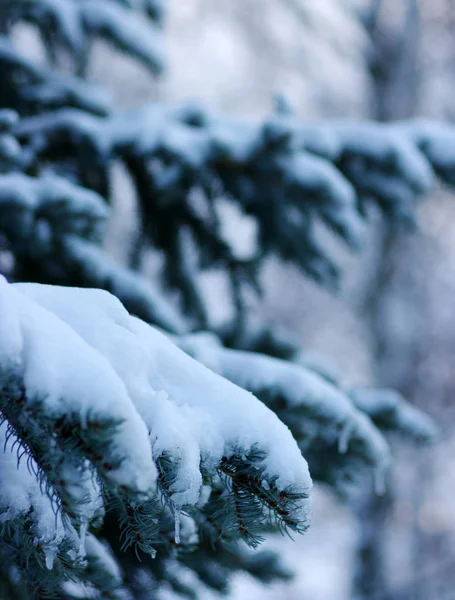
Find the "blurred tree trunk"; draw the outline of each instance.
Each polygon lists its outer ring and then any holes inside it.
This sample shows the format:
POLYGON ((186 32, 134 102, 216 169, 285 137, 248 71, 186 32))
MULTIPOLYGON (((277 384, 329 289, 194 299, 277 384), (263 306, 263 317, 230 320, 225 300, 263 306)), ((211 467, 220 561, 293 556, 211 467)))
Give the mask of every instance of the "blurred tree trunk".
POLYGON ((372 0, 370 10, 366 17, 366 24, 373 46, 373 54, 371 62, 371 72, 373 81, 372 90, 372 117, 381 121, 387 121, 408 118, 414 116, 419 103, 421 84, 421 17, 419 5, 419 0, 404 0, 398 3, 394 0, 372 0))
MULTIPOLYGON (((372 0, 371 9, 366 22, 373 45, 373 55, 371 67, 372 79, 372 117, 381 121, 391 121, 414 116, 419 102, 420 82, 420 29, 421 23, 418 0, 409 0, 399 3, 394 0, 372 0)), ((394 386, 412 402, 415 380, 409 376, 415 367, 419 347, 407 348, 408 356, 401 357, 405 367, 400 378, 390 376, 390 359, 394 357, 397 345, 394 329, 387 324, 387 306, 393 293, 392 288, 399 270, 402 231, 395 233, 380 226, 377 259, 373 276, 369 283, 362 309, 365 322, 370 334, 372 353, 376 370, 375 377, 377 386, 394 386)), ((396 600, 391 592, 386 557, 387 522, 394 500, 393 483, 389 481, 383 494, 379 495, 373 489, 358 500, 355 510, 359 520, 359 534, 353 581, 353 599, 358 600, 396 600)), ((412 600, 413 596, 407 596, 407 600, 412 600)), ((413 300, 418 303, 421 297, 413 300)))

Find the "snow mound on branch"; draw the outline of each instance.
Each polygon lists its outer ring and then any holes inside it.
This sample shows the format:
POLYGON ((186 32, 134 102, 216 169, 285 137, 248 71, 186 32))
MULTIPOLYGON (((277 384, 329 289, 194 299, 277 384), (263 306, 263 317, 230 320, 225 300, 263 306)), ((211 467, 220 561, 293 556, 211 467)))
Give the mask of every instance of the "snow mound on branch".
POLYGON ((355 440, 362 445, 362 454, 365 462, 380 472, 386 472, 391 459, 389 446, 380 432, 366 415, 359 411, 345 392, 312 370, 301 365, 281 360, 267 355, 224 348, 212 333, 203 332, 177 338, 180 347, 219 374, 245 389, 250 390, 278 412, 283 412, 283 421, 289 425, 305 453, 308 448, 317 447, 322 454, 324 446, 329 447, 336 441, 339 453, 346 456, 346 465, 349 464, 350 441, 355 440))
MULTIPOLYGON (((246 458, 253 450, 262 450, 266 455, 261 465, 265 479, 273 480, 278 489, 308 494, 312 486, 307 464, 289 430, 274 413, 252 395, 219 376, 186 354, 164 335, 128 313, 117 299, 105 291, 29 284, 8 284, 3 280, 0 290, 0 298, 12 313, 16 308, 16 317, 5 322, 0 314, 0 337, 12 340, 15 354, 25 369, 28 390, 48 393, 49 410, 60 412, 70 410, 107 412, 112 416, 117 410, 125 422, 116 442, 122 446, 120 455, 128 457, 118 468, 124 479, 139 478, 142 486, 156 474, 150 455, 150 442, 155 460, 164 455, 172 460, 176 475, 170 490, 171 498, 175 505, 197 504, 202 486, 201 466, 213 471, 224 457, 238 456, 246 458), (17 340, 17 328, 22 334, 17 340)), ((302 520, 308 521, 310 500, 304 499, 297 510, 302 520)))
MULTIPOLYGON (((89 417, 110 417, 122 423, 113 435, 117 453, 123 459, 119 466, 111 471, 110 478, 113 482, 144 492, 150 491, 155 485, 157 474, 152 458, 147 429, 130 399, 124 384, 111 368, 106 359, 92 348, 66 323, 23 293, 20 286, 8 283, 0 277, 0 303, 5 310, 0 315, 0 338, 2 342, 0 356, 2 370, 9 364, 17 365, 21 372, 27 398, 41 403, 41 410, 48 416, 57 419, 73 413, 78 417, 82 429, 86 428, 89 417)), ((32 284, 26 289, 34 289, 32 284)))

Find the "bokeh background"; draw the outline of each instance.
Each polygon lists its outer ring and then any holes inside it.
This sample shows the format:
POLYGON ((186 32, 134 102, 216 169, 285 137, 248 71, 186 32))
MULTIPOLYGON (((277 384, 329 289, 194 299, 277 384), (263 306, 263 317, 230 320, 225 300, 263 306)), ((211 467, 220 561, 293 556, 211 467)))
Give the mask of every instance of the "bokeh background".
MULTIPOLYGON (((373 221, 365 250, 358 258, 339 248, 345 272, 341 290, 334 296, 305 279, 296 269, 270 261, 262 277, 266 294, 260 304, 251 300, 251 309, 284 331, 292 331, 297 341, 314 355, 314 361, 328 361, 347 384, 393 386, 433 416, 441 430, 440 440, 433 448, 417 448, 394 439, 396 460, 384 496, 367 493, 343 502, 322 488, 316 488, 314 521, 310 532, 301 539, 273 538, 268 545, 278 548, 297 575, 291 583, 264 587, 246 576, 238 576, 233 584, 232 599, 349 600, 455 600, 455 305, 455 197, 441 188, 420 206, 420 228, 415 232, 395 231, 386 233, 373 221)), ((119 106, 134 107, 148 100, 197 100, 229 114, 257 119, 269 114, 278 97, 285 100, 302 119, 368 118, 386 121, 420 116, 452 121, 455 117, 455 0, 168 0, 166 34, 167 72, 156 81, 138 64, 100 44, 95 50, 89 77, 109 87, 119 106)), ((110 251, 121 260, 137 221, 127 201, 129 181, 119 167, 116 171, 116 213, 107 241, 110 251)), ((248 247, 252 224, 226 205, 226 228, 239 248, 248 247)), ((222 321, 226 311, 226 292, 216 274, 208 274, 204 283, 210 295, 212 319, 222 321)), ((31 30, 24 26, 15 32, 27 52, 39 52, 31 30)), ((154 256, 150 256, 147 265, 154 270, 154 256)))

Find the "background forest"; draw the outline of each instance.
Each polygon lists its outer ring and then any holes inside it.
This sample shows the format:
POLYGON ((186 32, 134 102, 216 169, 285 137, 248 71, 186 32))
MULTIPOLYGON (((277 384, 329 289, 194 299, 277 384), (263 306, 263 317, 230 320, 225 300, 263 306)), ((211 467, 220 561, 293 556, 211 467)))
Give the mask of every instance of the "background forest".
MULTIPOLYGON (((315 503, 314 527, 294 544, 278 539, 276 543, 289 559, 298 576, 293 582, 264 589, 247 576, 239 576, 233 592, 235 598, 267 597, 335 599, 368 598, 382 600, 449 600, 454 593, 455 523, 451 500, 455 491, 453 373, 455 319, 452 304, 455 287, 454 203, 452 194, 442 189, 420 208, 419 230, 387 241, 379 234, 369 242, 361 258, 345 255, 346 268, 341 292, 335 297, 303 278, 294 267, 269 263, 266 274, 266 297, 260 308, 266 318, 285 331, 292 330, 306 347, 331 360, 352 382, 394 387, 434 416, 444 433, 435 447, 419 451, 396 442, 397 462, 386 508, 378 506, 375 526, 366 543, 373 546, 371 560, 361 553, 362 528, 351 511, 322 490, 321 506, 315 503), (371 590, 353 597, 352 586, 356 571, 365 581, 372 580, 371 590)), ((255 117, 268 114, 274 95, 282 92, 302 118, 356 117, 389 120, 418 116, 454 120, 453 94, 455 89, 455 3, 451 0, 352 0, 351 5, 365 10, 371 16, 366 28, 342 9, 338 0, 285 0, 214 3, 210 0, 186 0, 185 6, 176 1, 169 3, 166 26, 167 75, 150 84, 130 63, 119 61, 115 79, 104 72, 105 55, 101 50, 92 76, 116 85, 118 75, 145 98, 198 98, 234 115, 255 117)), ((118 86, 119 99, 127 105, 136 102, 123 90, 132 88, 118 86)), ((213 300, 213 314, 223 319, 223 301, 213 300)), ((233 234, 248 238, 248 225, 242 230, 233 234)))
MULTIPOLYGON (((236 600, 259 598, 337 600, 451 600, 455 586, 455 518, 453 514, 455 435, 453 360, 455 356, 455 316, 451 305, 455 289, 455 207, 453 193, 444 182, 418 208, 417 229, 398 223, 386 227, 379 215, 373 212, 362 254, 353 255, 327 233, 322 239, 336 255, 343 274, 337 293, 311 282, 296 266, 268 256, 259 278, 264 294, 261 300, 248 290, 242 297, 242 309, 253 323, 264 324, 306 350, 305 363, 344 381, 343 386, 393 388, 433 417, 440 430, 439 441, 429 448, 404 443, 400 436, 391 439, 395 462, 384 494, 378 496, 368 484, 347 500, 324 485, 315 484, 313 527, 294 541, 276 535, 267 540, 268 548, 278 550, 295 574, 294 580, 263 584, 244 572, 234 576, 228 596, 236 600)), ((163 73, 154 77, 138 61, 97 40, 92 43, 90 64, 83 75, 91 82, 100 83, 110 92, 118 108, 133 109, 148 102, 198 101, 216 112, 260 122, 275 108, 305 121, 325 119, 372 119, 386 122, 425 116, 449 123, 454 120, 455 62, 455 2, 448 0, 241 0, 218 2, 211 0, 169 0, 165 4, 164 32, 160 35, 166 65, 163 73)), ((135 203, 131 176, 120 161, 114 163, 110 187, 113 209, 104 244, 109 254, 122 264, 129 264, 152 280, 164 268, 160 255, 144 243, 144 233, 135 203)), ((233 312, 229 281, 214 269, 202 273, 199 283, 207 306, 193 314, 195 320, 221 329, 233 312)), ((230 201, 221 205, 224 236, 242 257, 250 254, 256 224, 230 201)), ((28 24, 19 23, 10 36, 23 53, 39 65, 48 62, 48 52, 36 30, 28 24)), ((175 590, 161 589, 161 598, 175 598, 175 590)), ((199 598, 216 598, 218 593, 204 589, 199 598)), ((174 318, 163 313, 163 323, 174 318)), ((67 70, 64 56, 59 67, 67 70)))
MULTIPOLYGON (((346 255, 342 291, 335 297, 302 277, 297 269, 269 262, 265 276, 266 299, 256 309, 283 331, 292 330, 304 346, 327 358, 353 383, 392 386, 434 416, 443 433, 437 445, 423 451, 395 442, 398 460, 394 470, 393 483, 384 503, 380 498, 371 519, 375 524, 371 532, 365 531, 349 507, 343 507, 323 489, 321 501, 315 503, 314 527, 294 544, 278 539, 275 544, 285 553, 298 575, 293 582, 264 589, 247 576, 239 576, 232 597, 347 599, 355 597, 382 600, 443 600, 452 598, 455 585, 455 521, 451 499, 455 490, 454 387, 455 319, 452 305, 455 285, 454 201, 451 192, 442 189, 420 208, 419 230, 389 240, 376 231, 361 258, 346 255), (370 590, 352 592, 356 577, 372 582, 370 590), (371 545, 371 556, 362 552, 362 544, 371 545)), ((115 77, 105 71, 106 55, 100 48, 92 78, 109 82, 124 105, 135 104, 137 97, 167 99, 197 98, 233 115, 253 117, 267 115, 275 95, 282 92, 302 118, 352 117, 391 120, 420 116, 452 121, 454 117, 455 66, 455 3, 451 0, 347 0, 284 0, 214 3, 210 0, 186 0, 184 6, 175 0, 169 3, 166 22, 167 71, 165 77, 151 83, 132 62, 117 58, 115 77), (366 26, 344 8, 345 4, 366 11, 366 26)), ((226 315, 222 289, 209 282, 213 313, 220 321, 226 315)), ((248 224, 239 230, 236 215, 229 214, 241 244, 248 238, 248 224)))

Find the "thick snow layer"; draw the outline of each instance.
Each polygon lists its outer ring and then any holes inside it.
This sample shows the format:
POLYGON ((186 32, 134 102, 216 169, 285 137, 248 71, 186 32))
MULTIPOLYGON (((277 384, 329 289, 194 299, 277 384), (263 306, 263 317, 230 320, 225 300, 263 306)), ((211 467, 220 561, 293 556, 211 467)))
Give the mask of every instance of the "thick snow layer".
POLYGON ((338 430, 338 450, 343 454, 349 450, 349 442, 351 438, 360 438, 363 442, 365 457, 369 464, 376 466, 378 472, 384 472, 389 465, 390 453, 387 442, 369 419, 355 407, 347 394, 312 370, 299 365, 261 354, 228 349, 221 346, 216 337, 208 333, 184 336, 178 341, 181 347, 216 372, 245 389, 259 395, 264 392, 274 398, 279 398, 286 409, 304 408, 309 417, 300 425, 302 438, 318 437, 318 444, 327 436, 332 437, 332 428, 327 427, 328 422, 338 430))
MULTIPOLYGON (((156 475, 146 434, 148 428, 155 460, 165 453, 174 463, 177 475, 171 487, 171 497, 177 511, 179 506, 197 503, 202 489, 201 462, 209 469, 215 468, 224 456, 245 455, 255 449, 262 449, 266 455, 263 464, 264 478, 275 479, 280 490, 289 488, 296 492, 308 493, 312 485, 307 464, 289 430, 269 409, 252 395, 216 374, 186 354, 165 336, 137 318, 131 317, 118 300, 105 291, 26 284, 3 284, 1 300, 11 301, 18 310, 23 349, 14 349, 24 367, 24 377, 28 391, 45 394, 46 409, 58 415, 77 408, 83 423, 90 410, 100 415, 121 416, 126 419, 115 441, 121 455, 128 457, 118 469, 117 480, 145 490, 156 475)), ((309 516, 309 500, 303 500, 298 511, 305 523, 309 516)), ((0 334, 12 325, 4 323, 0 316, 0 334)))
POLYGON ((84 269, 84 277, 86 282, 93 287, 102 287, 108 281, 110 289, 114 295, 121 299, 130 310, 145 320, 153 322, 171 332, 181 333, 186 331, 187 327, 183 318, 163 297, 162 293, 142 277, 114 261, 97 246, 75 236, 66 236, 64 248, 70 259, 75 261, 79 268, 84 269))
POLYGON ((6 368, 11 360, 20 365, 28 401, 32 403, 40 403, 48 416, 56 419, 73 413, 82 429, 86 429, 88 419, 117 419, 122 422, 111 438, 117 455, 124 460, 109 473, 109 478, 114 482, 142 492, 150 491, 154 486, 157 474, 152 458, 147 429, 130 399, 124 383, 113 371, 106 359, 87 344, 70 326, 22 292, 28 290, 32 296, 33 286, 10 285, 2 277, 0 291, 1 302, 8 309, 0 314, 0 339, 14 342, 9 346, 2 342, 1 359, 7 358, 6 368), (18 340, 18 329, 20 333, 20 344, 18 340))
POLYGON ((194 433, 198 440, 203 460, 207 455, 208 461, 219 460, 221 451, 228 456, 233 453, 249 452, 256 444, 268 453, 264 466, 269 477, 278 476, 277 484, 280 489, 290 487, 302 492, 308 492, 311 485, 307 465, 289 431, 279 420, 273 412, 269 410, 251 394, 218 376, 210 370, 181 351, 176 351, 176 346, 165 336, 134 318, 134 328, 149 341, 150 346, 155 348, 152 376, 156 386, 165 390, 186 417, 187 429, 189 423, 194 424, 194 433), (204 425, 205 420, 213 425, 212 436, 207 436, 204 425))

